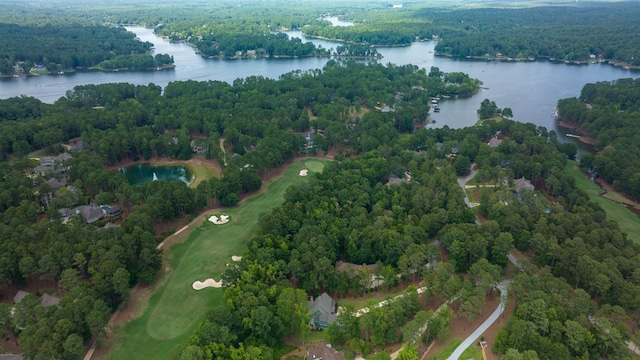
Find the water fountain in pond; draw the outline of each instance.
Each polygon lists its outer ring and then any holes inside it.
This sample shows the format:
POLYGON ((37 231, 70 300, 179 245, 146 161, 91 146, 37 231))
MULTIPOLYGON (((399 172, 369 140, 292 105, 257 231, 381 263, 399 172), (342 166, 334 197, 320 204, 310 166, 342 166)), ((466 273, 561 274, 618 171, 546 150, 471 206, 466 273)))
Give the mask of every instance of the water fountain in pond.
POLYGON ((158 178, 155 172, 153 172, 153 181, 157 181, 158 179, 158 178))

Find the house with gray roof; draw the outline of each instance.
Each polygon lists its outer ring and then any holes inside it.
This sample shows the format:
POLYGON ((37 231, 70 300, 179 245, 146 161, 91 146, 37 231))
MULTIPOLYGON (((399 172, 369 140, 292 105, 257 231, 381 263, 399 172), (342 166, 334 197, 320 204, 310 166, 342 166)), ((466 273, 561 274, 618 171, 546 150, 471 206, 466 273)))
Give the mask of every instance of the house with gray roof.
POLYGON ((310 323, 313 328, 323 329, 327 327, 336 320, 337 316, 336 312, 337 308, 336 302, 325 292, 319 296, 314 300, 312 297, 308 303, 311 315, 310 323))
POLYGON ((522 189, 527 189, 532 191, 536 188, 535 187, 531 182, 523 177, 520 178, 515 180, 514 184, 516 192, 517 191, 518 192, 522 189))
POLYGON ((103 218, 104 214, 102 207, 91 205, 82 205, 84 206, 79 206, 74 209, 76 214, 77 215, 81 215, 83 219, 86 223, 92 223, 97 221, 103 218))
MULTIPOLYGON (((41 297, 41 302, 42 306, 46 307, 49 306, 58 306, 60 302, 60 299, 50 295, 46 293, 44 293, 41 297)), ((14 303, 18 303, 22 301, 27 295, 31 295, 29 294, 31 293, 20 290, 19 290, 14 297, 14 303)))

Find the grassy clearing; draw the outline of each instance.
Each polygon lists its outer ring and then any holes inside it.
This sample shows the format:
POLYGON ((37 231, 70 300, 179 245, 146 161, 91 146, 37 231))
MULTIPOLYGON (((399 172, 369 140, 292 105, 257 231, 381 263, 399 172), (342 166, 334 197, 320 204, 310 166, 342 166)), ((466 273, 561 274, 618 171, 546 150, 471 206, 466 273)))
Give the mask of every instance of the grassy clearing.
POLYGON ((427 359, 432 360, 446 360, 461 343, 462 343, 463 339, 455 338, 450 341, 445 348, 444 348, 439 352, 433 356, 428 356, 427 359))
POLYGON ((632 212, 623 205, 607 199, 599 195, 601 191, 600 187, 596 184, 590 181, 587 176, 582 173, 578 167, 578 163, 570 160, 564 170, 576 179, 577 186, 588 194, 591 199, 599 204, 606 212, 608 219, 614 220, 619 224, 621 231, 626 233, 628 238, 640 244, 640 219, 632 212))
POLYGON ((208 180, 215 177, 219 177, 220 175, 217 169, 208 164, 204 162, 195 160, 196 161, 190 161, 185 164, 187 168, 195 178, 194 181, 189 186, 196 189, 197 185, 203 181, 208 180))
POLYGON ((297 161, 285 170, 279 178, 271 182, 258 194, 248 199, 238 207, 207 214, 196 229, 189 234, 189 229, 183 231, 180 236, 189 236, 186 240, 171 247, 166 256, 170 269, 165 275, 165 281, 155 290, 141 316, 115 329, 116 344, 105 358, 112 359, 165 359, 173 347, 181 343, 186 343, 200 321, 208 307, 222 304, 223 288, 207 288, 196 292, 191 286, 195 280, 203 281, 209 277, 219 280, 226 264, 231 261, 231 255, 242 255, 246 249, 246 244, 257 228, 258 215, 280 204, 283 200, 283 194, 289 186, 299 184, 308 179, 298 175, 298 168, 303 167, 312 171, 322 169, 327 161, 315 159, 304 159, 297 161), (207 216, 225 214, 230 216, 230 222, 223 225, 215 225, 205 220, 207 216))
POLYGON ((467 359, 481 360, 483 359, 482 352, 482 351, 479 347, 475 345, 471 345, 463 352, 459 358, 460 359, 469 360, 467 359))

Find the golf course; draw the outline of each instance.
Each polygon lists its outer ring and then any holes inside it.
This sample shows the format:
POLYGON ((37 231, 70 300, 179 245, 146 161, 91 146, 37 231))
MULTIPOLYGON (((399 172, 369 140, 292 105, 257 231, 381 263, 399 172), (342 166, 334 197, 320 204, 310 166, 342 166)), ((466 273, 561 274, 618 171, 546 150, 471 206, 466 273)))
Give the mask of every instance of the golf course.
POLYGON ((574 161, 569 161, 565 167, 565 171, 576 179, 577 186, 588 194, 591 199, 599 204, 603 208, 606 213, 608 218, 616 221, 619 225, 621 231, 626 233, 628 238, 640 244, 640 223, 636 215, 622 204, 601 195, 602 191, 598 185, 590 180, 587 176, 579 170, 578 163, 574 161))
POLYGON ((227 263, 232 263, 232 256, 242 256, 249 240, 256 231, 259 214, 266 212, 282 203, 285 190, 290 186, 305 182, 309 177, 300 176, 301 171, 306 169, 310 175, 323 169, 328 160, 311 158, 295 160, 282 173, 264 185, 262 190, 233 208, 213 210, 198 218, 197 222, 180 231, 180 236, 187 239, 164 249, 165 268, 162 275, 155 285, 149 288, 150 294, 148 302, 137 311, 131 320, 117 326, 113 330, 112 348, 101 359, 167 359, 173 347, 181 343, 186 343, 209 307, 222 304, 224 288, 207 287, 200 290, 193 289, 194 282, 212 278, 219 281, 227 263), (207 220, 211 216, 223 216, 228 216, 228 222, 223 224, 215 224, 207 220))

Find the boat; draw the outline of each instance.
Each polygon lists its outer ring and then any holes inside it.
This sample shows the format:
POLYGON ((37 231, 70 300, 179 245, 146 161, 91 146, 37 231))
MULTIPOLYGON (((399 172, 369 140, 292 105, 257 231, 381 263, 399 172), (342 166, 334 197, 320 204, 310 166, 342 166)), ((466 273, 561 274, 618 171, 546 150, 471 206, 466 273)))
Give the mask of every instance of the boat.
POLYGON ((434 112, 440 112, 440 108, 439 107, 435 107, 434 110, 434 112))

